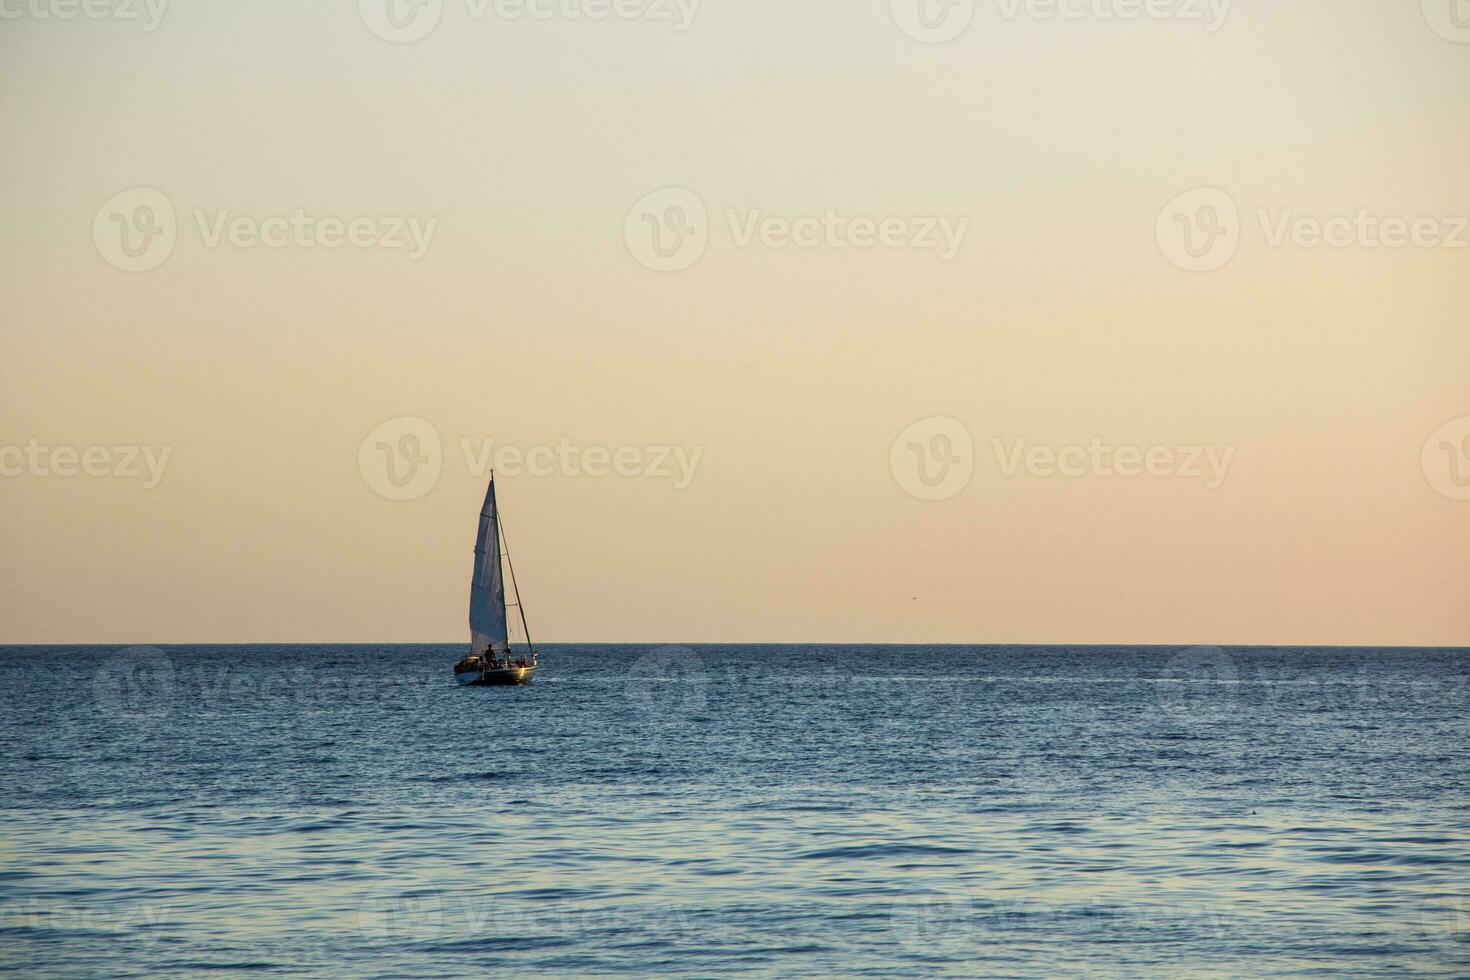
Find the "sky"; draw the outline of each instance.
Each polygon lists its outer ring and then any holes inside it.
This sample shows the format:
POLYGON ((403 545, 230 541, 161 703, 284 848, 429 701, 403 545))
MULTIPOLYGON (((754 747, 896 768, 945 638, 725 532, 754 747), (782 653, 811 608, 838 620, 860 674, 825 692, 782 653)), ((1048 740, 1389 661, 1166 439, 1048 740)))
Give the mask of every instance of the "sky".
POLYGON ((0 0, 0 643, 463 642, 476 520, 491 464, 532 632, 541 641, 1470 645, 1470 12, 1463 0, 1375 3, 1166 0, 866 0, 796 5, 775 0, 454 0, 231 4, 222 0, 0 0))

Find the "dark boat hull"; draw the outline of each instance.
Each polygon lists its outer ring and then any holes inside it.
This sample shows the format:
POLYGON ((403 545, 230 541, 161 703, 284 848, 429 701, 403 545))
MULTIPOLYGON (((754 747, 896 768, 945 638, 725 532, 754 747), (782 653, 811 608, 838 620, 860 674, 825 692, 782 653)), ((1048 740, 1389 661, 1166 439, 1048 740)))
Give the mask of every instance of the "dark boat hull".
POLYGON ((536 670, 535 665, 526 667, 515 667, 482 671, 478 669, 456 674, 456 681, 462 686, 524 686, 532 683, 536 670))

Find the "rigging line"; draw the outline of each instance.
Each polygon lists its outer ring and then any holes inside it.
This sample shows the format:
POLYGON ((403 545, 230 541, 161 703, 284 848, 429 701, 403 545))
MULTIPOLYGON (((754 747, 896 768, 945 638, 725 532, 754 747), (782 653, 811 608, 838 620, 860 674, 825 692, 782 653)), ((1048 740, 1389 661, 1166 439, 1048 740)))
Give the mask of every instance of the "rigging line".
POLYGON ((534 647, 531 639, 522 604, 520 602, 519 588, 514 573, 513 563, 510 559, 508 541, 505 535, 497 499, 495 514, 501 543, 505 551, 506 562, 511 574, 512 585, 515 590, 517 599, 515 606, 519 612, 529 651, 534 652, 534 647))

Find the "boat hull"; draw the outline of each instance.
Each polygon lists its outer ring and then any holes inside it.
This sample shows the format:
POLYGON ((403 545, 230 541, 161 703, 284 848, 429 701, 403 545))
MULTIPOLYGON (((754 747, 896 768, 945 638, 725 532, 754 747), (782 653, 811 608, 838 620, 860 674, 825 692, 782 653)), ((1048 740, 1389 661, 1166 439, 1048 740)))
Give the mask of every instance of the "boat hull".
POLYGON ((455 674, 456 681, 462 686, 524 686, 532 683, 536 670, 534 666, 479 671, 478 669, 455 674))

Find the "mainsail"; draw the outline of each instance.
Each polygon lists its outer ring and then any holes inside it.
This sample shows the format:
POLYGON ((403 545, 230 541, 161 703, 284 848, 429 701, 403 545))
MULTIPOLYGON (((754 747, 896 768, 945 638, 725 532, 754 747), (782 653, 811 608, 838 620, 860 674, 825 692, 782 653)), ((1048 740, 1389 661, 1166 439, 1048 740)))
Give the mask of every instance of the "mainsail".
POLYGON ((473 654, 483 653, 487 647, 496 655, 504 655, 509 649, 507 619, 501 558, 501 540, 493 476, 482 508, 475 550, 475 565, 470 598, 469 621, 473 654))

